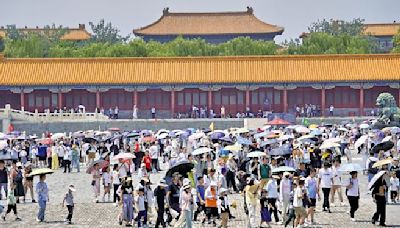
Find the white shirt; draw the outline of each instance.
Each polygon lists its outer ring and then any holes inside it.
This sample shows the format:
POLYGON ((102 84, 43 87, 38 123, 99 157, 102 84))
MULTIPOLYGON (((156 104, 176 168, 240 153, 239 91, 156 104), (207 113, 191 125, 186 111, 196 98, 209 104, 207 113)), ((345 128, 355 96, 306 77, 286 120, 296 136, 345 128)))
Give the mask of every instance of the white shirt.
POLYGON ((359 196, 359 184, 358 179, 356 179, 350 178, 350 184, 352 184, 352 187, 349 189, 347 189, 347 196, 359 196))
POLYGON ((150 147, 149 150, 149 154, 151 159, 158 159, 158 147, 155 145, 154 145, 150 147))
POLYGON ((331 169, 329 168, 327 169, 323 168, 319 170, 319 172, 318 176, 321 181, 320 183, 320 187, 323 188, 331 188, 332 186, 332 181, 333 175, 331 169))
POLYGON ((106 186, 107 185, 111 183, 111 175, 109 173, 105 172, 102 174, 103 178, 103 182, 106 186))
POLYGON ((270 180, 269 180, 265 188, 265 189, 268 193, 268 198, 278 198, 277 184, 276 180, 272 179, 270 180))
POLYGON ((297 186, 294 193, 293 206, 294 207, 303 207, 303 202, 301 197, 303 196, 303 192, 301 188, 299 187, 301 186, 297 186))
POLYGON ((341 185, 341 180, 340 175, 337 170, 341 167, 340 166, 338 167, 333 167, 332 169, 333 181, 333 185, 341 185))
POLYGON ((138 196, 140 195, 136 196, 135 197, 135 201, 137 204, 139 211, 144 211, 145 209, 145 200, 144 196, 138 196))
POLYGON ((289 179, 285 178, 283 178, 280 183, 280 199, 282 200, 289 197, 291 190, 291 183, 289 179))
POLYGON ((114 170, 113 169, 112 174, 113 184, 119 185, 120 183, 119 175, 118 171, 114 170))
POLYGON ((65 149, 63 145, 61 145, 56 148, 58 157, 63 157, 64 155, 64 153, 65 149))
POLYGON ((399 180, 400 179, 391 177, 390 180, 390 185, 389 190, 392 191, 398 191, 399 185, 399 180))

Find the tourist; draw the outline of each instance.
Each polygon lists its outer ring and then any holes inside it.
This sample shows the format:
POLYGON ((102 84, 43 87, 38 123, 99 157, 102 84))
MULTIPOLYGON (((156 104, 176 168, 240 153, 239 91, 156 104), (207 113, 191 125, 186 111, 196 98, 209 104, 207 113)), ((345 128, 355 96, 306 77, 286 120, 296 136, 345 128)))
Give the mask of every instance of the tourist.
POLYGON ((55 142, 51 148, 52 148, 52 158, 51 169, 56 170, 59 168, 59 161, 58 157, 57 148, 55 145, 55 142))
POLYGON ((331 206, 335 206, 334 201, 335 203, 335 193, 337 193, 341 204, 341 206, 343 206, 343 202, 342 187, 340 173, 339 174, 340 165, 341 161, 338 159, 336 159, 335 158, 333 167, 331 169, 333 177, 332 180, 332 186, 330 195, 331 199, 330 198, 331 206))
POLYGON ((117 119, 118 119, 119 110, 117 105, 114 110, 114 118, 117 119))
POLYGON ((64 167, 64 163, 63 160, 66 149, 65 145, 64 147, 64 142, 62 141, 60 141, 56 149, 57 149, 58 161, 61 168, 64 167))
POLYGON ((133 213, 133 198, 132 193, 133 195, 133 190, 132 179, 129 177, 122 179, 120 189, 121 194, 120 198, 122 199, 121 205, 122 203, 122 217, 119 221, 120 225, 122 225, 122 221, 125 221, 127 227, 128 226, 132 226, 133 221, 134 217, 133 213))
POLYGON ((292 184, 292 182, 290 179, 290 174, 289 172, 285 172, 284 171, 282 180, 280 181, 279 192, 280 196, 279 197, 281 203, 282 201, 282 206, 283 220, 287 221, 287 214, 288 208, 290 201, 290 194, 292 190, 291 188, 292 184))
MULTIPOLYGON (((288 213, 287 213, 288 215, 285 221, 284 227, 288 227, 286 226, 293 220, 291 219, 295 219, 295 212, 293 204, 294 201, 295 191, 297 188, 297 184, 294 182, 293 181, 291 188, 292 189, 289 196, 290 197, 289 200, 288 213)), ((294 227, 294 224, 293 225, 294 227)))
POLYGON ((181 227, 183 223, 187 224, 184 226, 187 228, 191 228, 192 226, 192 213, 193 197, 191 193, 191 188, 190 184, 187 184, 183 186, 183 190, 182 192, 180 202, 181 214, 180 216, 184 219, 179 219, 177 223, 173 226, 176 227, 181 227))
POLYGON ((149 154, 149 150, 146 150, 145 153, 144 157, 143 157, 141 166, 144 165, 147 171, 147 172, 151 172, 152 171, 151 164, 152 161, 150 156, 149 154))
POLYGON ((334 106, 332 105, 330 105, 329 110, 329 115, 332 116, 333 116, 334 112, 334 106))
POLYGON ((138 119, 138 109, 136 105, 136 103, 133 107, 133 114, 132 115, 133 119, 138 119))
POLYGON ((79 147, 75 144, 72 145, 72 151, 71 149, 72 154, 71 155, 72 168, 76 167, 78 174, 80 171, 80 154, 79 147))
MULTIPOLYGON (((205 212, 205 191, 204 180, 203 176, 199 176, 198 178, 197 176, 197 182, 196 191, 197 195, 196 200, 197 208, 195 212, 194 213, 194 217, 193 221, 197 221, 198 214, 199 215, 201 212, 205 212)), ((203 219, 202 223, 204 223, 205 219, 203 219)))
POLYGON ((211 181, 209 185, 205 191, 205 202, 206 212, 207 216, 208 224, 212 224, 211 223, 215 226, 216 226, 216 220, 215 220, 218 216, 217 197, 217 183, 213 181, 211 181))
POLYGON ((264 227, 263 224, 266 223, 269 228, 271 227, 269 223, 273 220, 272 219, 269 210, 270 206, 268 202, 267 196, 267 192, 264 188, 261 192, 260 205, 260 210, 261 216, 260 227, 264 227))
POLYGON ((67 171, 67 169, 69 174, 71 171, 71 165, 72 155, 72 151, 70 147, 68 146, 66 147, 65 148, 63 157, 64 169, 64 173, 68 172, 67 171))
POLYGON ((44 222, 45 216, 46 205, 49 200, 49 193, 47 185, 45 181, 46 180, 46 176, 47 175, 44 174, 40 175, 40 180, 37 184, 36 186, 36 190, 39 206, 39 210, 36 221, 39 222, 44 222))
POLYGON ((257 172, 258 170, 258 177, 260 177, 260 188, 262 189, 268 182, 268 180, 271 176, 271 168, 268 162, 268 158, 264 156, 263 158, 262 156, 262 163, 258 165, 257 172))
MULTIPOLYGON (((38 166, 41 167, 45 167, 46 158, 48 153, 48 151, 47 153, 48 147, 39 143, 38 150, 39 163, 38 166)), ((50 163, 51 165, 51 162, 50 163)))
POLYGON ((2 160, 0 160, 0 201, 2 198, 2 190, 3 190, 5 194, 5 198, 7 197, 8 189, 8 171, 6 167, 5 166, 5 162, 2 160))
POLYGON ((312 225, 315 224, 314 218, 317 196, 320 198, 318 190, 316 174, 316 169, 312 168, 310 172, 310 175, 306 178, 305 183, 305 187, 307 192, 308 200, 307 204, 308 208, 307 215, 307 222, 312 225))
POLYGON ((155 228, 158 228, 160 224, 163 228, 167 227, 166 226, 166 224, 164 220, 165 207, 166 193, 166 189, 165 189, 167 186, 165 180, 162 179, 158 184, 158 185, 154 191, 155 201, 155 209, 157 213, 157 218, 155 226, 155 228))
POLYGON ((396 175, 396 172, 391 172, 390 182, 389 188, 390 194, 390 198, 389 202, 394 203, 396 203, 396 199, 399 191, 399 179, 396 175))
POLYGON ((153 173, 157 172, 159 171, 158 166, 158 162, 159 152, 160 154, 159 149, 156 143, 157 142, 152 142, 150 147, 149 150, 149 155, 151 159, 151 168, 153 173))
POLYGON ((139 228, 142 227, 142 223, 145 227, 147 223, 147 212, 145 204, 145 198, 144 194, 145 194, 143 186, 138 186, 137 189, 137 194, 139 195, 135 196, 134 202, 135 200, 136 207, 138 210, 138 214, 136 220, 137 218, 138 226, 139 228))
MULTIPOLYGON (((24 187, 24 191, 26 195, 27 193, 27 191, 30 190, 31 199, 32 203, 36 203, 35 198, 34 200, 33 182, 33 176, 28 175, 32 172, 32 166, 30 162, 27 162, 25 165, 24 172, 23 177, 24 175, 24 181, 23 183, 24 187)), ((25 194, 23 200, 25 204, 25 194)))
POLYGON ((305 195, 303 190, 304 184, 304 178, 301 178, 299 181, 297 186, 294 192, 293 205, 295 213, 296 220, 294 225, 295 227, 299 226, 301 227, 304 223, 306 216, 307 218, 307 213, 304 207, 303 200, 305 199, 305 195))
MULTIPOLYGON (((180 194, 179 194, 181 185, 180 187, 179 181, 181 176, 179 173, 174 173, 172 177, 172 183, 169 185, 167 194, 166 196, 169 208, 175 211, 178 215, 178 218, 181 211, 179 203, 179 198, 180 194)), ((169 224, 172 220, 172 217, 170 213, 167 221, 169 224)))
POLYGON ((23 182, 23 175, 22 168, 23 170, 22 164, 23 163, 20 162, 16 163, 17 169, 16 174, 13 179, 13 184, 17 185, 15 187, 14 194, 16 198, 18 204, 20 202, 19 198, 21 197, 25 197, 25 194, 23 182))
POLYGON ((322 189, 323 195, 323 211, 328 211, 330 214, 331 212, 329 202, 329 198, 332 186, 333 179, 333 175, 331 169, 328 167, 330 166, 328 162, 325 162, 322 169, 319 170, 318 179, 318 188, 321 189, 322 189))
POLYGON ((105 196, 108 195, 108 202, 110 202, 110 197, 111 199, 110 192, 111 185, 112 179, 112 177, 110 173, 110 168, 108 167, 107 166, 105 172, 102 173, 102 176, 104 191, 102 199, 103 202, 105 202, 105 196))
POLYGON ((156 119, 156 108, 153 106, 151 109, 151 115, 152 119, 156 119))
POLYGON ((111 175, 113 187, 113 202, 117 207, 117 203, 121 201, 118 194, 117 195, 117 191, 121 183, 119 176, 119 166, 118 164, 114 164, 112 173, 111 175))
POLYGON ((96 163, 93 168, 92 173, 91 171, 92 179, 92 183, 91 181, 92 188, 94 195, 94 202, 99 203, 98 198, 100 195, 100 183, 101 175, 99 170, 100 168, 98 163, 96 163))
POLYGON ((69 185, 69 186, 68 190, 63 199, 62 207, 67 206, 68 214, 67 218, 65 219, 65 223, 63 224, 71 224, 73 213, 74 205, 74 201, 73 192, 75 192, 76 191, 74 185, 69 185))
POLYGON ((218 212, 220 215, 221 219, 221 223, 220 227, 225 228, 229 227, 228 226, 228 222, 230 211, 229 205, 228 196, 227 197, 228 190, 224 188, 222 188, 218 191, 220 192, 218 200, 218 212))
POLYGON ((11 212, 12 209, 16 218, 15 219, 16 221, 20 221, 22 220, 18 217, 17 210, 17 205, 16 198, 14 194, 14 189, 15 191, 16 185, 15 184, 11 184, 10 189, 7 196, 7 211, 1 216, 4 221, 6 221, 6 218, 7 214, 11 212))
POLYGON ((385 222, 386 218, 386 199, 387 185, 386 181, 387 177, 387 174, 385 173, 376 181, 372 187, 372 198, 373 198, 376 205, 376 211, 373 216, 372 219, 372 224, 375 224, 379 219, 379 225, 382 226, 386 226, 385 222))
POLYGON ((354 217, 355 215, 355 213, 359 207, 359 200, 360 196, 359 181, 357 175, 358 175, 357 171, 353 171, 351 172, 350 173, 351 177, 350 178, 349 184, 350 185, 346 186, 346 193, 350 206, 350 215, 351 221, 355 222, 356 221, 354 217))
MULTIPOLYGON (((279 179, 279 176, 275 175, 274 174, 270 180, 269 180, 264 189, 267 191, 267 196, 269 207, 269 212, 271 216, 274 215, 275 221, 275 223, 279 225, 283 223, 279 222, 278 211, 277 205, 278 195, 278 188, 277 181, 275 180, 279 179)), ((261 185, 260 183, 260 187, 261 189, 261 185)))
POLYGON ((247 227, 256 227, 257 225, 255 220, 257 199, 256 197, 259 189, 259 183, 256 183, 256 181, 254 178, 250 178, 247 183, 247 185, 245 188, 245 194, 246 206, 248 210, 248 220, 247 227))
POLYGON ((227 186, 229 189, 232 185, 233 190, 236 192, 238 192, 237 186, 236 185, 235 174, 237 171, 238 170, 236 161, 235 161, 233 156, 231 155, 230 154, 227 163, 227 167, 226 178, 227 186))

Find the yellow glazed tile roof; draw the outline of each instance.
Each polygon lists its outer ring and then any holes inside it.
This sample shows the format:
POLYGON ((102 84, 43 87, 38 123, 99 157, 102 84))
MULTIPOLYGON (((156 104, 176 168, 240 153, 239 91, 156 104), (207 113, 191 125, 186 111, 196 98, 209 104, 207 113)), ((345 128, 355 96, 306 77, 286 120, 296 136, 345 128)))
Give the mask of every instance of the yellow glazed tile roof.
POLYGON ((364 34, 368 35, 377 36, 393 36, 397 34, 400 30, 400 23, 390 23, 386 24, 365 24, 365 27, 364 34))
POLYGON ((389 55, 325 55, 303 56, 274 56, 252 57, 197 57, 175 58, 126 58, 48 59, 14 59, 0 58, 0 85, 10 86, 21 85, 46 85, 69 84, 91 85, 104 84, 186 84, 201 83, 205 84, 222 83, 282 83, 291 82, 295 83, 312 82, 380 81, 400 81, 400 55, 387 54, 389 55))
MULTIPOLYGON (((65 34, 59 39, 64 40, 75 41, 82 40, 86 40, 90 39, 91 35, 85 28, 83 24, 81 24, 79 28, 67 28, 65 34)), ((18 31, 25 33, 33 32, 40 33, 46 33, 44 32, 55 30, 55 29, 35 28, 18 28, 18 31)), ((6 35, 6 29, 2 28, 0 28, 0 37, 5 37, 6 35)))
POLYGON ((252 7, 246 11, 240 12, 227 12, 205 13, 171 13, 165 8, 162 18, 153 23, 140 29, 136 29, 132 32, 137 35, 179 35, 226 34, 243 34, 266 33, 276 33, 281 34, 284 29, 280 27, 263 22, 254 16, 252 7))

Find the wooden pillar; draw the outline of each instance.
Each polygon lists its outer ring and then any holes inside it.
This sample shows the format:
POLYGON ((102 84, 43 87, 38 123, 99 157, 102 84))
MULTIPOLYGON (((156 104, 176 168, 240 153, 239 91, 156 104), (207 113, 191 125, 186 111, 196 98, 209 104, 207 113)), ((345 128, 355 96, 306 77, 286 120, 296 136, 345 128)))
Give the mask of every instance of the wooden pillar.
POLYGON ((245 109, 246 111, 249 106, 250 108, 250 90, 248 89, 246 89, 245 94, 245 102, 246 106, 245 109))
POLYGON ((359 116, 363 116, 364 114, 364 89, 362 86, 359 91, 359 116))
POLYGON ((138 107, 138 91, 136 90, 134 90, 133 95, 133 104, 137 106, 135 107, 138 107))
POLYGON ((171 91, 171 115, 173 119, 175 112, 175 91, 173 88, 171 91))
POLYGON ((20 106, 21 111, 23 109, 25 109, 25 99, 24 92, 25 91, 21 90, 20 95, 20 104, 21 108, 20 106))
POLYGON ((99 90, 97 90, 96 93, 96 107, 98 110, 98 112, 101 108, 101 94, 99 90))
POLYGON ((398 105, 400 108, 400 87, 398 90, 398 105))
POLYGON ((288 112, 288 101, 287 90, 288 89, 284 88, 283 93, 283 112, 286 113, 288 112))
POLYGON ((212 108, 212 90, 208 90, 208 110, 211 110, 212 108))
POLYGON ((58 108, 61 109, 63 108, 63 104, 62 100, 63 100, 62 92, 60 90, 58 93, 58 108))
POLYGON ((325 88, 322 88, 321 91, 321 116, 324 117, 325 117, 326 101, 326 93, 325 88))

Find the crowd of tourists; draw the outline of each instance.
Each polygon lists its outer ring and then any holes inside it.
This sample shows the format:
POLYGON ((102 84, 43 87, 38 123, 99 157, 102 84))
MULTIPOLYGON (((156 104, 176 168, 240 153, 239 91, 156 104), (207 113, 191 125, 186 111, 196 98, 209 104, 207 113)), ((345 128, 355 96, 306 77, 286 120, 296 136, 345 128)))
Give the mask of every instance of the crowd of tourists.
MULTIPOLYGON (((160 130, 156 131, 142 130, 123 132, 115 128, 104 131, 81 131, 68 134, 62 133, 46 133, 40 138, 19 132, 0 135, 0 195, 0 199, 7 199, 2 218, 6 221, 7 214, 13 211, 18 221, 17 204, 25 202, 28 192, 32 203, 39 202, 38 222, 45 221, 45 210, 49 192, 45 181, 46 175, 40 172, 40 179, 34 190, 32 172, 41 168, 63 171, 67 176, 69 172, 79 172, 82 164, 91 178, 94 203, 113 201, 119 215, 117 219, 120 225, 146 227, 152 222, 155 227, 192 227, 193 223, 210 224, 220 227, 228 227, 238 210, 246 213, 248 227, 268 227, 273 223, 287 227, 291 222, 296 228, 319 224, 315 217, 317 200, 322 200, 322 213, 330 213, 334 205, 350 205, 349 220, 356 222, 356 212, 359 207, 360 193, 370 194, 376 204, 376 211, 371 217, 371 221, 385 227, 385 204, 399 202, 399 187, 400 168, 398 159, 400 128, 395 127, 378 130, 370 129, 369 123, 339 125, 266 125, 254 130, 239 128, 215 130, 213 124, 208 129, 160 130), (359 175, 368 175, 369 188, 361 188, 359 175), (164 177, 155 183, 153 174, 162 170, 164 177), (360 165, 352 161, 358 152, 363 159, 360 165)), ((74 205, 73 194, 75 188, 72 184, 68 189, 63 201, 68 209, 67 224, 71 224, 74 205)))

